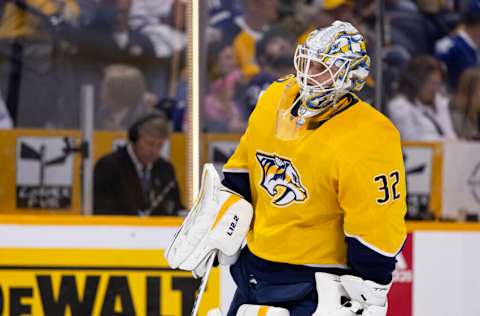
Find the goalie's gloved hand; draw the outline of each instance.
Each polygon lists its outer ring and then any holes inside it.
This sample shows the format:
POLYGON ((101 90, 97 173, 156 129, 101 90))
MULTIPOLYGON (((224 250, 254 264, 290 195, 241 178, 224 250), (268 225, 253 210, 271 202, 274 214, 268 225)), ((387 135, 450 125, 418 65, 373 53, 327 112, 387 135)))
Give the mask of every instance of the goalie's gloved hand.
POLYGON ((165 254, 168 263, 171 267, 191 271, 198 278, 205 274, 209 256, 214 250, 219 256, 219 264, 231 264, 237 258, 250 226, 253 215, 252 205, 236 193, 229 190, 221 185, 220 179, 212 164, 207 164, 204 169, 202 184, 198 200, 188 214, 179 230, 174 236, 165 254))
POLYGON ((387 294, 391 284, 387 285, 383 285, 351 275, 340 276, 321 272, 316 272, 315 276, 318 299, 318 306, 313 316, 353 316, 357 315, 372 316, 385 316, 387 311, 387 294))
MULTIPOLYGON (((235 255, 229 256, 220 251, 218 251, 217 255, 214 260, 213 266, 216 267, 219 265, 230 265, 234 264, 237 260, 240 254, 240 250, 233 254, 235 255)), ((200 278, 204 276, 207 268, 209 254, 207 254, 207 257, 199 263, 199 264, 196 268, 192 270, 192 274, 194 278, 200 278)))
MULTIPOLYGON (((388 306, 387 301, 387 295, 392 283, 384 285, 368 280, 363 280, 362 278, 351 275, 345 275, 340 277, 341 284, 347 293, 352 302, 358 303, 362 306, 360 315, 369 316, 386 316, 388 306)), ((359 310, 355 312, 358 314, 359 310)))

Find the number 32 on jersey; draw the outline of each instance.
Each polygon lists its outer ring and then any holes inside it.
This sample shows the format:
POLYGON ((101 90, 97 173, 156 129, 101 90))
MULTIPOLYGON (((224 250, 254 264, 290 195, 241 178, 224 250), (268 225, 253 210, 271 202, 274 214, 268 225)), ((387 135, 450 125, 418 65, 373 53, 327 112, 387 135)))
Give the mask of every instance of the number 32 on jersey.
POLYGON ((400 194, 397 189, 398 184, 400 179, 399 171, 395 170, 387 174, 380 174, 374 177, 374 182, 378 184, 378 189, 381 193, 376 200, 377 204, 381 205, 400 198, 400 194))

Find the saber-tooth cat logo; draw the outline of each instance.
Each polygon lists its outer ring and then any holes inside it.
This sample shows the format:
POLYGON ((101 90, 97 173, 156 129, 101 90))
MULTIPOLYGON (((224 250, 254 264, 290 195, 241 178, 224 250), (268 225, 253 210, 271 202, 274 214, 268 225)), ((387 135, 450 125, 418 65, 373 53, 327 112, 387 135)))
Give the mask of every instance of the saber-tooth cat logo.
POLYGON ((261 186, 275 199, 271 202, 278 206, 286 206, 293 202, 303 202, 307 197, 307 191, 302 184, 299 173, 298 173, 290 160, 276 155, 271 155, 257 152, 256 157, 261 167, 262 173, 262 177, 261 186))
POLYGON ((69 154, 67 140, 60 137, 21 137, 17 139, 17 172, 16 176, 17 208, 39 208, 62 209, 71 208, 72 182, 72 158, 69 154))

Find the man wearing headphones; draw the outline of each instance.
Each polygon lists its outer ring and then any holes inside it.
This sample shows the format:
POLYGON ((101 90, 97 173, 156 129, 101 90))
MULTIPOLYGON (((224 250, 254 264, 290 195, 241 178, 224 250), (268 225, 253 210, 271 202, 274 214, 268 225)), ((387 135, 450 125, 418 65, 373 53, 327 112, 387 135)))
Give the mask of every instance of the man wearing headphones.
POLYGON ((160 157, 160 152, 169 135, 169 128, 167 118, 161 113, 149 114, 135 122, 128 130, 129 141, 127 145, 103 157, 96 163, 94 173, 94 214, 103 215, 138 215, 142 216, 159 215, 177 215, 178 211, 182 209, 178 185, 172 164, 160 157))

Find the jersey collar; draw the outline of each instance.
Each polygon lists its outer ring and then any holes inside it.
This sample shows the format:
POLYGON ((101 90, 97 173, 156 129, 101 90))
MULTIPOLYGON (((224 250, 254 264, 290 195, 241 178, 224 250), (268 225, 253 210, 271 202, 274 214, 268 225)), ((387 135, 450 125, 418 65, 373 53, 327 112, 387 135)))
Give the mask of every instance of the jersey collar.
POLYGON ((358 98, 352 93, 348 93, 338 101, 336 106, 319 115, 309 122, 308 127, 309 130, 316 129, 322 125, 328 120, 346 110, 358 102, 358 98))

